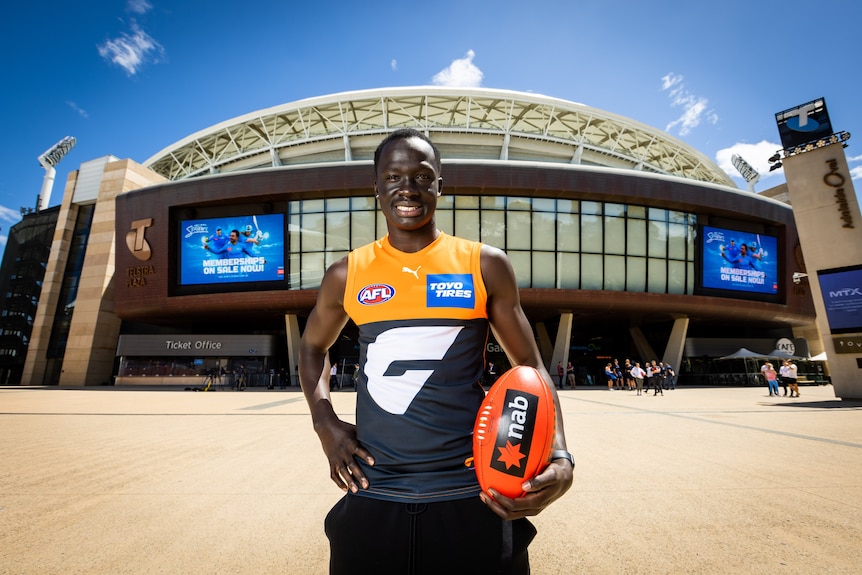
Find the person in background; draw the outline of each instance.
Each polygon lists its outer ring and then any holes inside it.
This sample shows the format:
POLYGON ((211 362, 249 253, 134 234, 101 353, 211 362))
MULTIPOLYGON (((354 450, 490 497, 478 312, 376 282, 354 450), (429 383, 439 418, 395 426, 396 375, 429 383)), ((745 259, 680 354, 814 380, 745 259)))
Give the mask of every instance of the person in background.
POLYGON ((790 397, 796 397, 800 396, 798 384, 798 368, 790 359, 786 359, 782 368, 784 371, 783 381, 785 384, 785 389, 789 388, 790 392, 790 397))
POLYGON ((778 375, 773 366, 769 361, 764 365, 765 369, 761 369, 767 382, 769 390, 769 396, 779 396, 779 387, 777 379, 778 375))
POLYGON ((612 391, 616 389, 616 376, 613 370, 612 364, 608 363, 605 367, 605 375, 607 379, 608 390, 612 391))
POLYGON ((646 374, 644 370, 640 367, 640 363, 636 362, 634 366, 631 368, 630 373, 631 376, 634 380, 636 387, 637 395, 642 395, 643 388, 644 378, 646 374))

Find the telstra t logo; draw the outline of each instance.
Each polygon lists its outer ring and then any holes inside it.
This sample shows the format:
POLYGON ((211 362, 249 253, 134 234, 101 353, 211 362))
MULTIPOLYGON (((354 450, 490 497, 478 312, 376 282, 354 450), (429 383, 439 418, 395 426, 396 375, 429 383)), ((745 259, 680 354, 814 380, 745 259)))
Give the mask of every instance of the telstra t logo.
POLYGON ((145 230, 153 224, 153 218, 151 218, 133 221, 131 225, 131 231, 127 232, 125 239, 127 247, 136 258, 143 261, 150 260, 152 253, 151 248, 145 237, 145 230))
POLYGON ((809 115, 817 108, 817 102, 811 102, 785 113, 786 122, 786 126, 794 131, 803 132, 813 132, 819 127, 819 123, 809 115))

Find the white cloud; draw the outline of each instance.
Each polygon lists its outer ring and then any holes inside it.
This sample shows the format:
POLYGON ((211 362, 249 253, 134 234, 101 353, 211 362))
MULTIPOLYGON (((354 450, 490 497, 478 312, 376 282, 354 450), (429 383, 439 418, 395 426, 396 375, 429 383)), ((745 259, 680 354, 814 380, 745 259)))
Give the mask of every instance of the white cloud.
POLYGON ((848 162, 862 161, 862 155, 857 156, 849 157, 847 159, 848 162))
POLYGON ((17 223, 21 218, 21 213, 20 209, 15 209, 9 208, 5 206, 0 205, 0 221, 5 222, 10 222, 17 223))
POLYGON ((144 14, 152 9, 152 5, 146 0, 129 0, 127 4, 127 11, 139 14, 144 14))
POLYGON ((673 107, 683 107, 681 116, 667 125, 665 131, 669 132, 674 128, 678 128, 678 135, 683 136, 688 134, 702 122, 706 121, 714 125, 718 122, 718 115, 709 107, 709 99, 692 94, 685 87, 683 76, 670 73, 662 78, 662 91, 667 91, 673 107))
POLYGON ((856 166, 858 167, 851 168, 850 171, 851 179, 854 180, 858 180, 862 179, 862 166, 856 166))
POLYGON ((77 105, 75 102, 66 100, 66 103, 71 109, 77 113, 82 117, 86 119, 89 118, 88 113, 77 105))
POLYGON ((4 232, 0 234, 0 247, 5 248, 8 238, 8 230, 11 224, 18 223, 22 218, 20 209, 13 209, 0 205, 0 221, 3 224, 0 228, 4 232))
POLYGON ((475 54, 473 50, 469 50, 464 58, 455 60, 446 68, 437 73, 432 79, 432 83, 436 85, 454 87, 480 87, 484 75, 482 71, 472 63, 475 54))
POLYGON ((120 37, 107 41, 98 47, 99 54, 108 61, 120 66, 131 76, 135 75, 144 64, 151 63, 158 63, 160 58, 164 56, 164 48, 155 40, 144 31, 133 21, 131 27, 131 34, 123 33, 120 37))
POLYGON ((390 63, 390 66, 393 71, 397 71, 398 67, 397 66, 397 61, 396 59, 392 59, 390 63))
POLYGON ((738 143, 728 148, 721 149, 716 152, 716 164, 730 176, 741 179, 741 175, 732 164, 732 156, 737 154, 741 157, 760 174, 760 181, 781 174, 783 169, 770 172, 768 159, 783 147, 779 144, 763 140, 756 144, 738 143))

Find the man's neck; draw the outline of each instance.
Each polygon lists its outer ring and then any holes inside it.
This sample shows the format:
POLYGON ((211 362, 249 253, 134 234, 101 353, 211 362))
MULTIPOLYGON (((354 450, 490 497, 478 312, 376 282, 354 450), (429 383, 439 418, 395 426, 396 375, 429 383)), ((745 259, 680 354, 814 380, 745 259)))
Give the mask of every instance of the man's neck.
POLYGON ((397 250, 406 253, 415 253, 424 249, 436 240, 440 236, 440 232, 434 227, 427 230, 419 230, 406 232, 399 230, 389 230, 388 238, 389 244, 397 250))

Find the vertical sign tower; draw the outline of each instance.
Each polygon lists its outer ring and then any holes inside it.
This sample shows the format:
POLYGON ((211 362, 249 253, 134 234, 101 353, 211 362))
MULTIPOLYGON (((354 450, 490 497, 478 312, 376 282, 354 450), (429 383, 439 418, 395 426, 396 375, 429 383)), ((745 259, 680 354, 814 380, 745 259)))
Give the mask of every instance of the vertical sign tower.
POLYGON ((821 98, 775 114, 783 149, 770 159, 773 169, 783 165, 788 189, 808 275, 795 271, 794 280, 808 279, 817 315, 817 324, 827 354, 835 395, 842 398, 862 398, 862 219, 844 151, 850 134, 846 132, 833 133, 825 101, 821 98))

